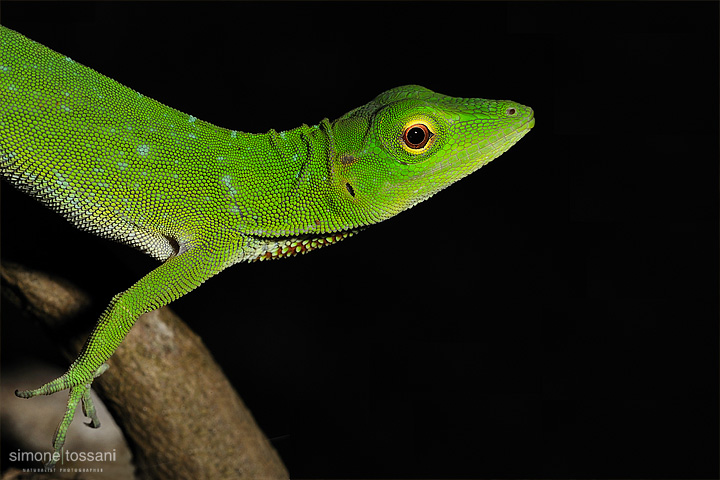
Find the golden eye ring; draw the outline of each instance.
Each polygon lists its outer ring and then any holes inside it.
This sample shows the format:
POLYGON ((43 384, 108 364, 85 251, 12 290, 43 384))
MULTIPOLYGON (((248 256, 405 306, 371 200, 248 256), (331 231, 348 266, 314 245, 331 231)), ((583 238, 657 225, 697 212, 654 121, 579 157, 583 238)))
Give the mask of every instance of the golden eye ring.
POLYGON ((434 133, 429 130, 427 126, 421 123, 417 123, 409 126, 403 131, 402 138, 403 143, 410 149, 415 150, 423 149, 434 135, 434 133))

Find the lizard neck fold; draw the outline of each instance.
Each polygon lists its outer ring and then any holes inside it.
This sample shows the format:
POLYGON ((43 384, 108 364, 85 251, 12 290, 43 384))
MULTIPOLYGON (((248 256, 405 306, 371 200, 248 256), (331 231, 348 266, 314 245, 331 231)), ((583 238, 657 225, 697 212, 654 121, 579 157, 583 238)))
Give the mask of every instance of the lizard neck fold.
POLYGON ((235 223, 245 234, 260 237, 287 237, 345 232, 360 226, 337 208, 335 197, 338 193, 331 183, 333 146, 331 126, 327 119, 323 119, 317 126, 304 126, 279 133, 273 130, 261 135, 237 135, 234 155, 229 158, 221 179, 227 191, 228 211, 232 210, 236 214, 235 223))

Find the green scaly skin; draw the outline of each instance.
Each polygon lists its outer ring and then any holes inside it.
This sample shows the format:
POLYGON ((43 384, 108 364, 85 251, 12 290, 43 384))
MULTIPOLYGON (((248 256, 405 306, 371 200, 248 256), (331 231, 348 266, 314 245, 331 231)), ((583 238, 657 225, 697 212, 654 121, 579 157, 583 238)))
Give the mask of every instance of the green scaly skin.
POLYGON ((336 120, 277 133, 251 134, 220 128, 163 105, 6 28, 0 28, 0 172, 7 181, 64 215, 79 228, 137 247, 163 263, 110 301, 78 357, 65 374, 35 390, 15 392, 23 399, 70 389, 67 411, 58 428, 53 445, 59 452, 78 401, 98 426, 88 393, 91 384, 139 316, 181 297, 227 267, 237 263, 290 256, 333 243, 415 205, 501 155, 534 127, 533 109, 514 102, 442 96, 418 85, 393 88, 336 120))

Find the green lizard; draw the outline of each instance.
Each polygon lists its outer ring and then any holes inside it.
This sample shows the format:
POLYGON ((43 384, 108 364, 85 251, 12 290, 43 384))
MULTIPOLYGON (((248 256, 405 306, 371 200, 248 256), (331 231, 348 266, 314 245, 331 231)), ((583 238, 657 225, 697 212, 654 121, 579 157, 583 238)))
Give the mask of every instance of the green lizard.
POLYGON ((9 29, 0 26, 0 172, 6 180, 65 216, 78 227, 138 248, 163 262, 134 285, 113 297, 79 354, 65 374, 34 390, 16 391, 23 399, 70 389, 66 412, 55 434, 52 447, 59 453, 79 401, 94 427, 100 426, 88 393, 93 380, 107 368, 106 363, 140 315, 168 304, 234 263, 290 257, 336 242, 411 207, 472 172, 505 152, 534 126, 533 109, 514 102, 448 97, 419 86, 394 87, 332 122, 324 119, 316 126, 302 126, 289 131, 252 134, 220 128, 156 102, 9 29))

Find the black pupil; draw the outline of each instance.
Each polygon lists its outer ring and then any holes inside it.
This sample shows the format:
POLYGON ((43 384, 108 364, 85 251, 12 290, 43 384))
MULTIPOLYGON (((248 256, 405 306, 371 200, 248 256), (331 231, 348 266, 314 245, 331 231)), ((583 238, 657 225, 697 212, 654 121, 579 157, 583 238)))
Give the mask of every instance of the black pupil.
POLYGON ((424 141, 426 136, 425 132, 422 128, 418 127, 413 127, 408 131, 406 136, 408 143, 415 145, 419 145, 424 141))

